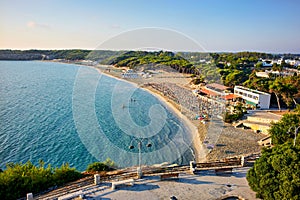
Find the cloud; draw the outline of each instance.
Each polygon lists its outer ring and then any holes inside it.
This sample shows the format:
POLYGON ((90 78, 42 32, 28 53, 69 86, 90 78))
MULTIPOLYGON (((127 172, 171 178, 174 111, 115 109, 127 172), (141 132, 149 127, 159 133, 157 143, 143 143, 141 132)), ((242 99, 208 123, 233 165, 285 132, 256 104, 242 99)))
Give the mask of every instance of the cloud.
POLYGON ((27 23, 27 27, 30 28, 39 28, 48 29, 51 27, 49 25, 45 24, 37 23, 34 21, 30 21, 28 22, 27 23))

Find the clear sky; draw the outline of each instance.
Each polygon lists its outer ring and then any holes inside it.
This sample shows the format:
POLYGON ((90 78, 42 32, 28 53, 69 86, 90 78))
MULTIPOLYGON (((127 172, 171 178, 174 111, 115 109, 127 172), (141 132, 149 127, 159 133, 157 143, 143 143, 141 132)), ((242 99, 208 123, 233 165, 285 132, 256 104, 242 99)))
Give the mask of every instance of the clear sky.
POLYGON ((0 49, 68 49, 73 48, 94 49, 102 43, 119 34, 135 29, 146 27, 155 27, 178 31, 197 41, 207 51, 256 51, 271 52, 300 53, 300 0, 294 0, 179 0, 78 0, 0 0, 0 49))

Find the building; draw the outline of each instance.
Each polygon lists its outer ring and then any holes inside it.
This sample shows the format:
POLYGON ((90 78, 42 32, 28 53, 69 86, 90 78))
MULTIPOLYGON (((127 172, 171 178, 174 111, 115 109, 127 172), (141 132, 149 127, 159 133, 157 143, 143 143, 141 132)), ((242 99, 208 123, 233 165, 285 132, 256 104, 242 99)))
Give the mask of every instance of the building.
POLYGON ((280 76, 284 77, 289 76, 293 76, 295 72, 290 71, 286 70, 280 71, 266 70, 263 72, 256 72, 256 76, 259 77, 264 78, 268 78, 271 76, 269 75, 280 76))
POLYGON ((269 78, 269 73, 265 72, 256 72, 256 76, 258 77, 265 78, 269 78))
POLYGON ((208 84, 201 88, 198 92, 199 95, 202 96, 217 100, 223 101, 228 103, 229 102, 233 101, 235 99, 240 97, 235 95, 234 95, 231 88, 220 84, 214 83, 210 83, 212 84, 208 84))
POLYGON ((229 93, 229 90, 230 88, 220 84, 214 83, 210 83, 212 84, 208 84, 204 87, 208 90, 216 93, 220 95, 224 95, 225 93, 229 93))
POLYGON ((261 111, 254 111, 250 112, 246 115, 247 119, 242 121, 243 126, 248 127, 255 131, 256 132, 260 132, 267 135, 269 134, 268 132, 270 128, 272 123, 275 123, 279 121, 282 117, 282 115, 275 114, 271 112, 267 111, 263 111, 259 110, 261 111))
POLYGON ((246 104, 254 106, 257 108, 264 109, 269 109, 270 105, 270 101, 271 95, 267 93, 251 89, 240 86, 235 86, 234 89, 234 94, 241 97, 245 102, 246 104))

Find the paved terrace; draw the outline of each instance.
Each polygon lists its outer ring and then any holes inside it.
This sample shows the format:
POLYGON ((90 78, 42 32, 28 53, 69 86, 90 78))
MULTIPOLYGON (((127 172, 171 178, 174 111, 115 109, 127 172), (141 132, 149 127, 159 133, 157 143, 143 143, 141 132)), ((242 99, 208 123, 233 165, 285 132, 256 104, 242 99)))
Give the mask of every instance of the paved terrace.
MULTIPOLYGON (((151 166, 143 168, 144 175, 143 179, 135 179, 134 186, 123 186, 113 191, 111 187, 113 181, 127 180, 131 178, 136 178, 136 168, 129 168, 101 174, 101 182, 95 185, 93 176, 89 176, 80 180, 68 184, 64 187, 61 187, 42 195, 35 195, 34 199, 74 199, 81 195, 85 195, 85 199, 169 199, 169 197, 174 195, 179 199, 215 199, 230 195, 239 196, 248 199, 255 199, 255 194, 250 190, 245 177, 249 167, 241 167, 241 157, 233 157, 218 161, 207 163, 196 163, 197 168, 194 175, 190 173, 190 166, 151 166), (179 173, 178 179, 172 179, 161 181, 159 176, 174 173, 179 173), (224 173, 217 175, 214 170, 226 169, 229 167, 233 169, 232 173, 224 173)), ((254 154, 245 156, 245 166, 251 164, 259 155, 254 154)))

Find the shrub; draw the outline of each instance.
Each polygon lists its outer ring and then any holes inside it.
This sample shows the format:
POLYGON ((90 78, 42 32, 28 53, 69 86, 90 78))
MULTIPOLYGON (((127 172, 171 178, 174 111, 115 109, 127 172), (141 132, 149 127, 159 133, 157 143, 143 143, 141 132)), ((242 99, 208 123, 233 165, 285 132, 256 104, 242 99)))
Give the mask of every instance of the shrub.
POLYGON ((82 176, 83 175, 74 168, 70 168, 68 163, 65 163, 67 164, 63 164, 60 168, 55 168, 54 171, 53 178, 53 182, 58 186, 63 185, 65 183, 73 181, 81 178, 82 176))
POLYGON ((108 158, 103 162, 96 162, 89 164, 86 170, 88 172, 92 172, 109 171, 113 170, 117 167, 116 164, 109 158, 108 158))
POLYGON ((34 166, 29 160, 26 164, 18 163, 17 164, 11 163, 7 163, 7 169, 0 173, 0 199, 7 199, 5 200, 13 199, 17 199, 26 196, 28 192, 37 193, 46 190, 50 187, 57 185, 62 185, 65 183, 79 179, 81 177, 81 173, 72 168, 71 169, 67 163, 58 168, 53 169, 49 164, 46 168, 41 160, 39 166, 34 166))

